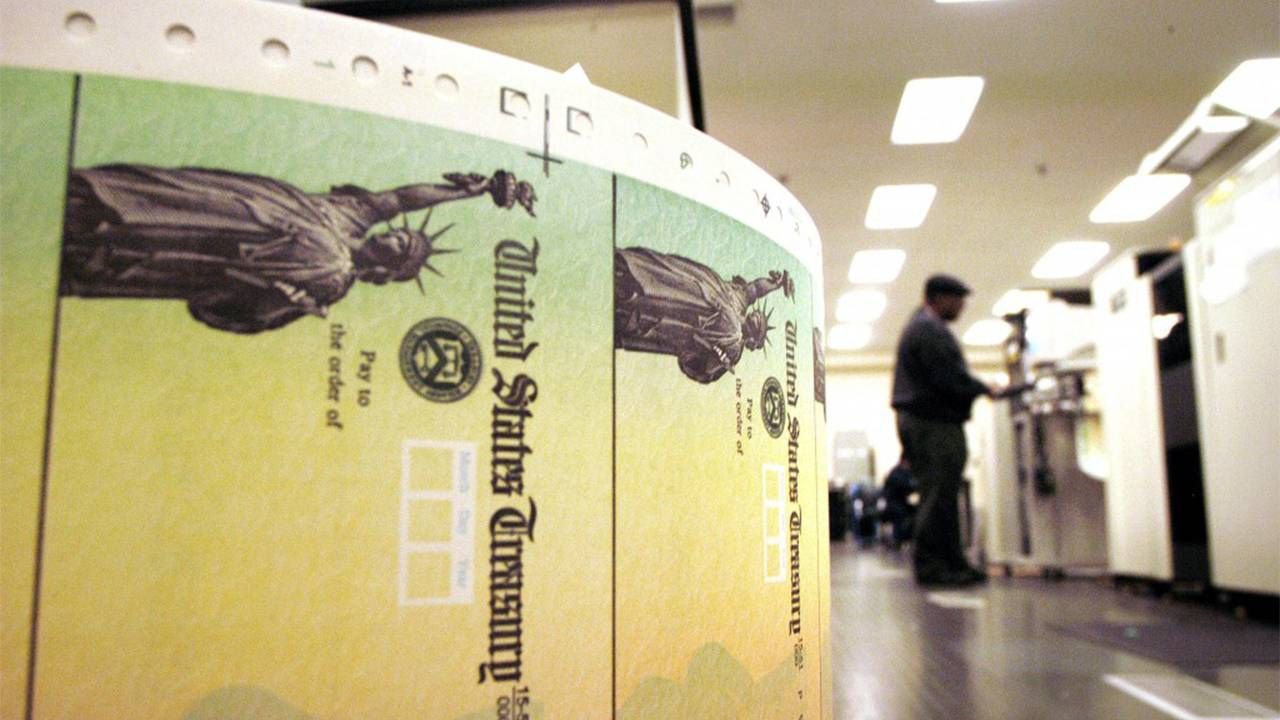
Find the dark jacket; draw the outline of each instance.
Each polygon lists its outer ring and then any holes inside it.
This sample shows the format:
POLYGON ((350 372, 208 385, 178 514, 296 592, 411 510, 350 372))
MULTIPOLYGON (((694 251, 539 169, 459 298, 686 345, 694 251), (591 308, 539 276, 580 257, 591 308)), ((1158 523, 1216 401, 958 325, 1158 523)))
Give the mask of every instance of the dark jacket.
POLYGON ((892 407, 923 419, 946 422, 964 422, 970 418, 972 403, 975 398, 988 392, 987 386, 971 374, 958 343, 944 322, 921 307, 914 315, 902 332, 897 349, 892 395, 892 407))

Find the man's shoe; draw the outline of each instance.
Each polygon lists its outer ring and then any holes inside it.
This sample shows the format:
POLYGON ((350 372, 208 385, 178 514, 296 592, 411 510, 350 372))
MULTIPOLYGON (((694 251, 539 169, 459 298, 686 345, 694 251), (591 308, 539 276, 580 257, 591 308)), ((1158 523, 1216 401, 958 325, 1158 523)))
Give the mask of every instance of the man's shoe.
POLYGON ((978 583, 972 572, 947 570, 938 572, 917 575, 916 580, 917 584, 923 587, 964 587, 978 583))

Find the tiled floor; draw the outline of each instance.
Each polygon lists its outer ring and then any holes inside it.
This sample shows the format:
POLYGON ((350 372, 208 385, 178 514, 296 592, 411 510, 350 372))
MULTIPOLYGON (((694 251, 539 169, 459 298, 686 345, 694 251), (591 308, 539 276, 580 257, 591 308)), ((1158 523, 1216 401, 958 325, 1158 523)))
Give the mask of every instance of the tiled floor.
MULTIPOLYGON (((1164 712, 1120 689, 1143 684, 1109 681, 1104 677, 1157 675, 1154 687, 1169 685, 1166 679, 1197 679, 1245 700, 1259 716, 1280 716, 1280 665, 1221 665, 1190 663, 1177 667, 1062 634, 1048 626, 1099 621, 1143 623, 1171 621, 1196 625, 1244 622, 1210 608, 1123 593, 1098 580, 994 579, 976 589, 932 596, 913 585, 905 558, 878 549, 859 550, 847 543, 832 543, 832 631, 834 640, 835 714, 836 720, 1008 718, 1043 718, 1124 720, 1169 717, 1215 717, 1213 712, 1185 698, 1172 703, 1187 713, 1164 712)), ((1259 625, 1280 644, 1280 632, 1272 626, 1259 625)))

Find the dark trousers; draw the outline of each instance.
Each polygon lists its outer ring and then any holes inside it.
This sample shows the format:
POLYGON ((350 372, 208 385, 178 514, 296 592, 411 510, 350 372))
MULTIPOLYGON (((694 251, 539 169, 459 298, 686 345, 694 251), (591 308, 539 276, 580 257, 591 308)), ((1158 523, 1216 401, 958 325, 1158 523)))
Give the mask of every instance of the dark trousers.
POLYGON ((920 502, 914 525, 913 563, 916 577, 927 579, 945 573, 963 570, 969 568, 961 546, 958 499, 963 470, 967 459, 967 445, 962 423, 926 420, 901 411, 897 414, 897 427, 904 454, 918 483, 920 502))

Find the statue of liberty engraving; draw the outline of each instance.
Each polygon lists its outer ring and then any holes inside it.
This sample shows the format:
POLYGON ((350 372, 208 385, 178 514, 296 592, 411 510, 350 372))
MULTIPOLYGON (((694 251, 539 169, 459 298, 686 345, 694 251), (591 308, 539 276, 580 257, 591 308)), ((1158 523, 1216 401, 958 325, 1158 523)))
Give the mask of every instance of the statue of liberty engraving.
POLYGON ((410 228, 405 213, 488 194, 498 208, 509 209, 518 204, 532 216, 536 198, 532 187, 502 169, 490 176, 449 172, 439 184, 414 184, 376 192, 352 185, 335 186, 327 192, 310 193, 277 179, 218 169, 114 164, 70 171, 63 236, 60 294, 84 298, 144 298, 184 300, 193 318, 218 330, 248 334, 279 328, 307 315, 326 317, 329 308, 344 297, 356 281, 379 284, 420 280, 423 269, 439 274, 430 258, 448 252, 435 244, 451 225, 433 233, 426 232, 430 211, 417 229, 410 228), (385 229, 371 233, 376 225, 386 222, 385 229))
POLYGON ((762 349, 767 342, 769 313, 753 306, 770 292, 781 288, 786 297, 794 298, 794 282, 787 271, 770 271, 768 276, 748 281, 738 275, 727 281, 708 266, 682 256, 635 247, 615 250, 615 347, 624 350, 675 355, 680 370, 688 377, 700 383, 710 383, 733 370, 745 351, 762 349))

